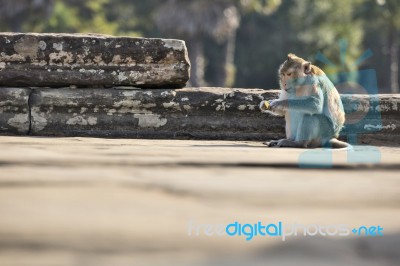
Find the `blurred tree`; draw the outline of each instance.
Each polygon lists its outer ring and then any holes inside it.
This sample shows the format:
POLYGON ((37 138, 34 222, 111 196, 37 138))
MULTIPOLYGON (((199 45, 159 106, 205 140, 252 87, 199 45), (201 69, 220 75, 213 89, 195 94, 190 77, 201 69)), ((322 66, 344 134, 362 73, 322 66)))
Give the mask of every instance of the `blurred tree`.
POLYGON ((143 36, 154 37, 156 36, 161 37, 159 34, 152 18, 152 13, 153 15, 155 8, 165 1, 155 0, 114 0, 109 2, 106 6, 107 14, 107 18, 111 21, 115 21, 118 26, 117 30, 119 34, 134 36, 142 35, 143 36))
POLYGON ((340 71, 356 70, 355 62, 360 54, 361 47, 361 43, 363 35, 361 24, 353 19, 354 12, 356 8, 356 1, 340 0, 333 1, 313 0, 296 0, 291 8, 289 12, 290 21, 292 25, 296 26, 298 40, 309 47, 308 52, 315 54, 321 50, 325 56, 336 64, 324 68, 328 71, 336 73, 340 71), (339 44, 340 39, 344 40, 349 44, 345 52, 346 60, 341 63, 342 57, 339 44))
POLYGON ((320 51, 335 64, 323 66, 325 71, 331 74, 355 69, 355 59, 361 54, 362 28, 360 24, 353 21, 354 1, 340 0, 335 1, 313 0, 287 0, 282 2, 277 11, 269 16, 257 13, 249 14, 243 18, 242 25, 238 32, 238 52, 236 58, 236 65, 239 66, 235 86, 263 87, 274 88, 278 87, 276 71, 281 63, 285 60, 288 53, 295 53, 308 60, 315 62, 315 55, 320 51), (346 54, 346 59, 342 65, 338 41, 344 38, 349 44, 346 54))
POLYGON ((357 14, 357 17, 364 23, 364 27, 371 33, 369 37, 373 38, 371 43, 371 39, 369 40, 371 45, 377 44, 377 38, 380 46, 383 47, 383 52, 384 57, 388 57, 388 61, 387 68, 384 67, 385 60, 380 59, 381 67, 385 71, 379 71, 381 75, 385 75, 389 73, 388 77, 390 90, 393 93, 399 93, 399 53, 400 43, 399 39, 400 29, 400 6, 398 0, 364 0, 359 3, 357 14), (371 23, 371 18, 373 18, 373 23, 371 23))
MULTIPOLYGON (((24 23, 28 23, 32 25, 36 25, 39 24, 39 21, 49 17, 52 13, 53 9, 54 0, 12 0, 14 1, 6 0, 0 0, 0 30, 5 31, 10 31, 19 32, 23 31, 23 27, 24 23)), ((35 30, 34 28, 29 30, 35 30)))
POLYGON ((191 86, 202 86, 206 84, 204 78, 205 68, 204 41, 207 38, 217 43, 214 47, 215 51, 219 51, 217 58, 212 64, 214 68, 214 86, 229 86, 233 85, 235 74, 234 60, 236 35, 236 31, 239 26, 240 20, 239 8, 241 7, 245 10, 255 10, 266 14, 272 12, 280 4, 280 0, 193 0, 189 1, 185 0, 169 0, 158 8, 154 16, 156 24, 163 32, 167 33, 172 37, 185 39, 188 46, 190 59, 192 64, 191 75, 191 86))
POLYGON ((314 61, 316 55, 320 50, 333 64, 322 67, 328 73, 353 70, 357 67, 353 64, 360 54, 363 45, 373 50, 375 56, 365 63, 377 70, 379 82, 397 93, 399 88, 399 72, 398 67, 399 55, 400 7, 397 0, 338 0, 334 1, 316 0, 127 0, 0 0, 0 30, 7 31, 89 32, 135 36, 181 38, 187 41, 192 64, 192 85, 197 86, 207 83, 213 86, 228 86, 277 88, 276 70, 289 52, 293 52, 307 59, 314 61), (347 58, 342 62, 338 42, 340 38, 348 41, 347 58), (375 23, 370 23, 372 17, 375 23))
MULTIPOLYGON (((233 57, 235 33, 239 25, 239 15, 237 9, 232 1, 224 0, 196 0, 192 1, 182 0, 169 0, 158 8, 154 17, 156 23, 159 28, 173 37, 186 39, 188 47, 190 60, 192 64, 191 71, 191 86, 205 86, 204 75, 204 59, 203 40, 205 36, 210 36, 218 42, 226 42, 225 57, 225 66, 232 67, 233 63, 233 57)), ((220 75, 225 84, 228 69, 225 69, 220 75)))
POLYGON ((151 14, 155 8, 158 1, 160 0, 149 0, 145 1, 139 0, 116 0, 110 1, 105 6, 107 20, 111 21, 117 25, 117 29, 116 30, 119 35, 133 36, 148 35, 146 36, 153 35, 155 30, 155 26, 151 18, 151 14))

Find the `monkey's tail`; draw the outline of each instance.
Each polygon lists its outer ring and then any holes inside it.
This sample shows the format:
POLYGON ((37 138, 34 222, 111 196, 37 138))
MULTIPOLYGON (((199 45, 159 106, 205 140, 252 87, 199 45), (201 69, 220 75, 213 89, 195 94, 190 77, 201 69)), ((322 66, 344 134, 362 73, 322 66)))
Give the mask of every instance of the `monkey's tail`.
POLYGON ((335 138, 333 138, 328 141, 328 143, 329 147, 333 149, 349 150, 353 150, 353 146, 345 142, 339 140, 335 138))

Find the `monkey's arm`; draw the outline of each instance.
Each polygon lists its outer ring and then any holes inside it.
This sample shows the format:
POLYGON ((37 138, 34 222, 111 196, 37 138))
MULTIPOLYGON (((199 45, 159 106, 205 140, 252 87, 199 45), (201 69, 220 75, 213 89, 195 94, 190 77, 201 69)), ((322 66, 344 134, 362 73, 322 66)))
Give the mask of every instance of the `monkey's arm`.
POLYGON ((323 97, 321 97, 314 95, 315 96, 311 96, 293 99, 289 99, 288 102, 288 110, 293 110, 298 111, 303 113, 314 114, 321 114, 323 110, 323 97))
POLYGON ((281 100, 275 100, 271 102, 271 107, 272 111, 276 112, 276 110, 281 110, 296 111, 309 114, 321 114, 323 110, 323 101, 324 99, 322 91, 320 89, 313 94, 309 96, 304 96, 300 97, 281 100))

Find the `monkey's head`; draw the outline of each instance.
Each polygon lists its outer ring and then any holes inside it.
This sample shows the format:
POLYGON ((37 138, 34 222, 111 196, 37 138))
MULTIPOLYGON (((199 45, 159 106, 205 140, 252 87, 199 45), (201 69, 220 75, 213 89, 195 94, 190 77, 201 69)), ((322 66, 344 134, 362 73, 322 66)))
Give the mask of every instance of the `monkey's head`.
POLYGON ((288 54, 288 58, 279 68, 279 74, 280 88, 286 91, 293 89, 296 85, 300 85, 305 82, 306 77, 312 73, 312 67, 311 63, 293 54, 288 54))

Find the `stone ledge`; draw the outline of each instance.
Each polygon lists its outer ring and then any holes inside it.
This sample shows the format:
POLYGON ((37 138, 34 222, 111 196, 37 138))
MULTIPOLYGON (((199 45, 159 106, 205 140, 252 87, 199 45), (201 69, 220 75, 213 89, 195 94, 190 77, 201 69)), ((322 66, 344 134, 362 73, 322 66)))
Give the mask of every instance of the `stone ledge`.
POLYGON ((263 116, 258 110, 258 102, 267 97, 275 98, 278 92, 269 92, 261 90, 253 90, 213 88, 183 88, 185 89, 135 90, 103 89, 74 89, 34 89, 32 96, 32 126, 31 133, 37 135, 95 136, 149 138, 187 138, 222 139, 241 139, 262 138, 266 136, 276 137, 282 133, 283 119, 271 119, 268 125, 275 125, 265 132, 259 124, 263 116))
POLYGON ((59 34, 15 33, 0 33, 0 86, 42 86, 60 87, 74 85, 78 87, 96 87, 103 86, 108 87, 125 85, 125 86, 148 87, 174 87, 179 88, 184 87, 189 78, 190 65, 185 42, 180 40, 119 37, 95 34, 59 34))
MULTIPOLYGON (((22 111, 27 108, 29 89, 0 88, 0 106, 8 105, 8 119, 0 119, 2 132, 9 134, 27 134, 41 136, 85 136, 147 138, 172 138, 181 139, 188 138, 211 139, 260 140, 284 137, 284 119, 261 113, 258 108, 259 102, 264 99, 275 99, 280 91, 250 89, 204 88, 162 89, 85 89, 62 88, 58 89, 32 88, 29 101, 31 117, 30 122, 30 131, 26 128, 30 121, 22 120, 20 125, 11 126, 9 121, 13 108, 17 108, 15 115, 28 114, 22 111)), ((394 95, 342 95, 348 122, 342 136, 368 143, 372 143, 376 140, 398 141, 400 133, 400 95, 394 95)))

